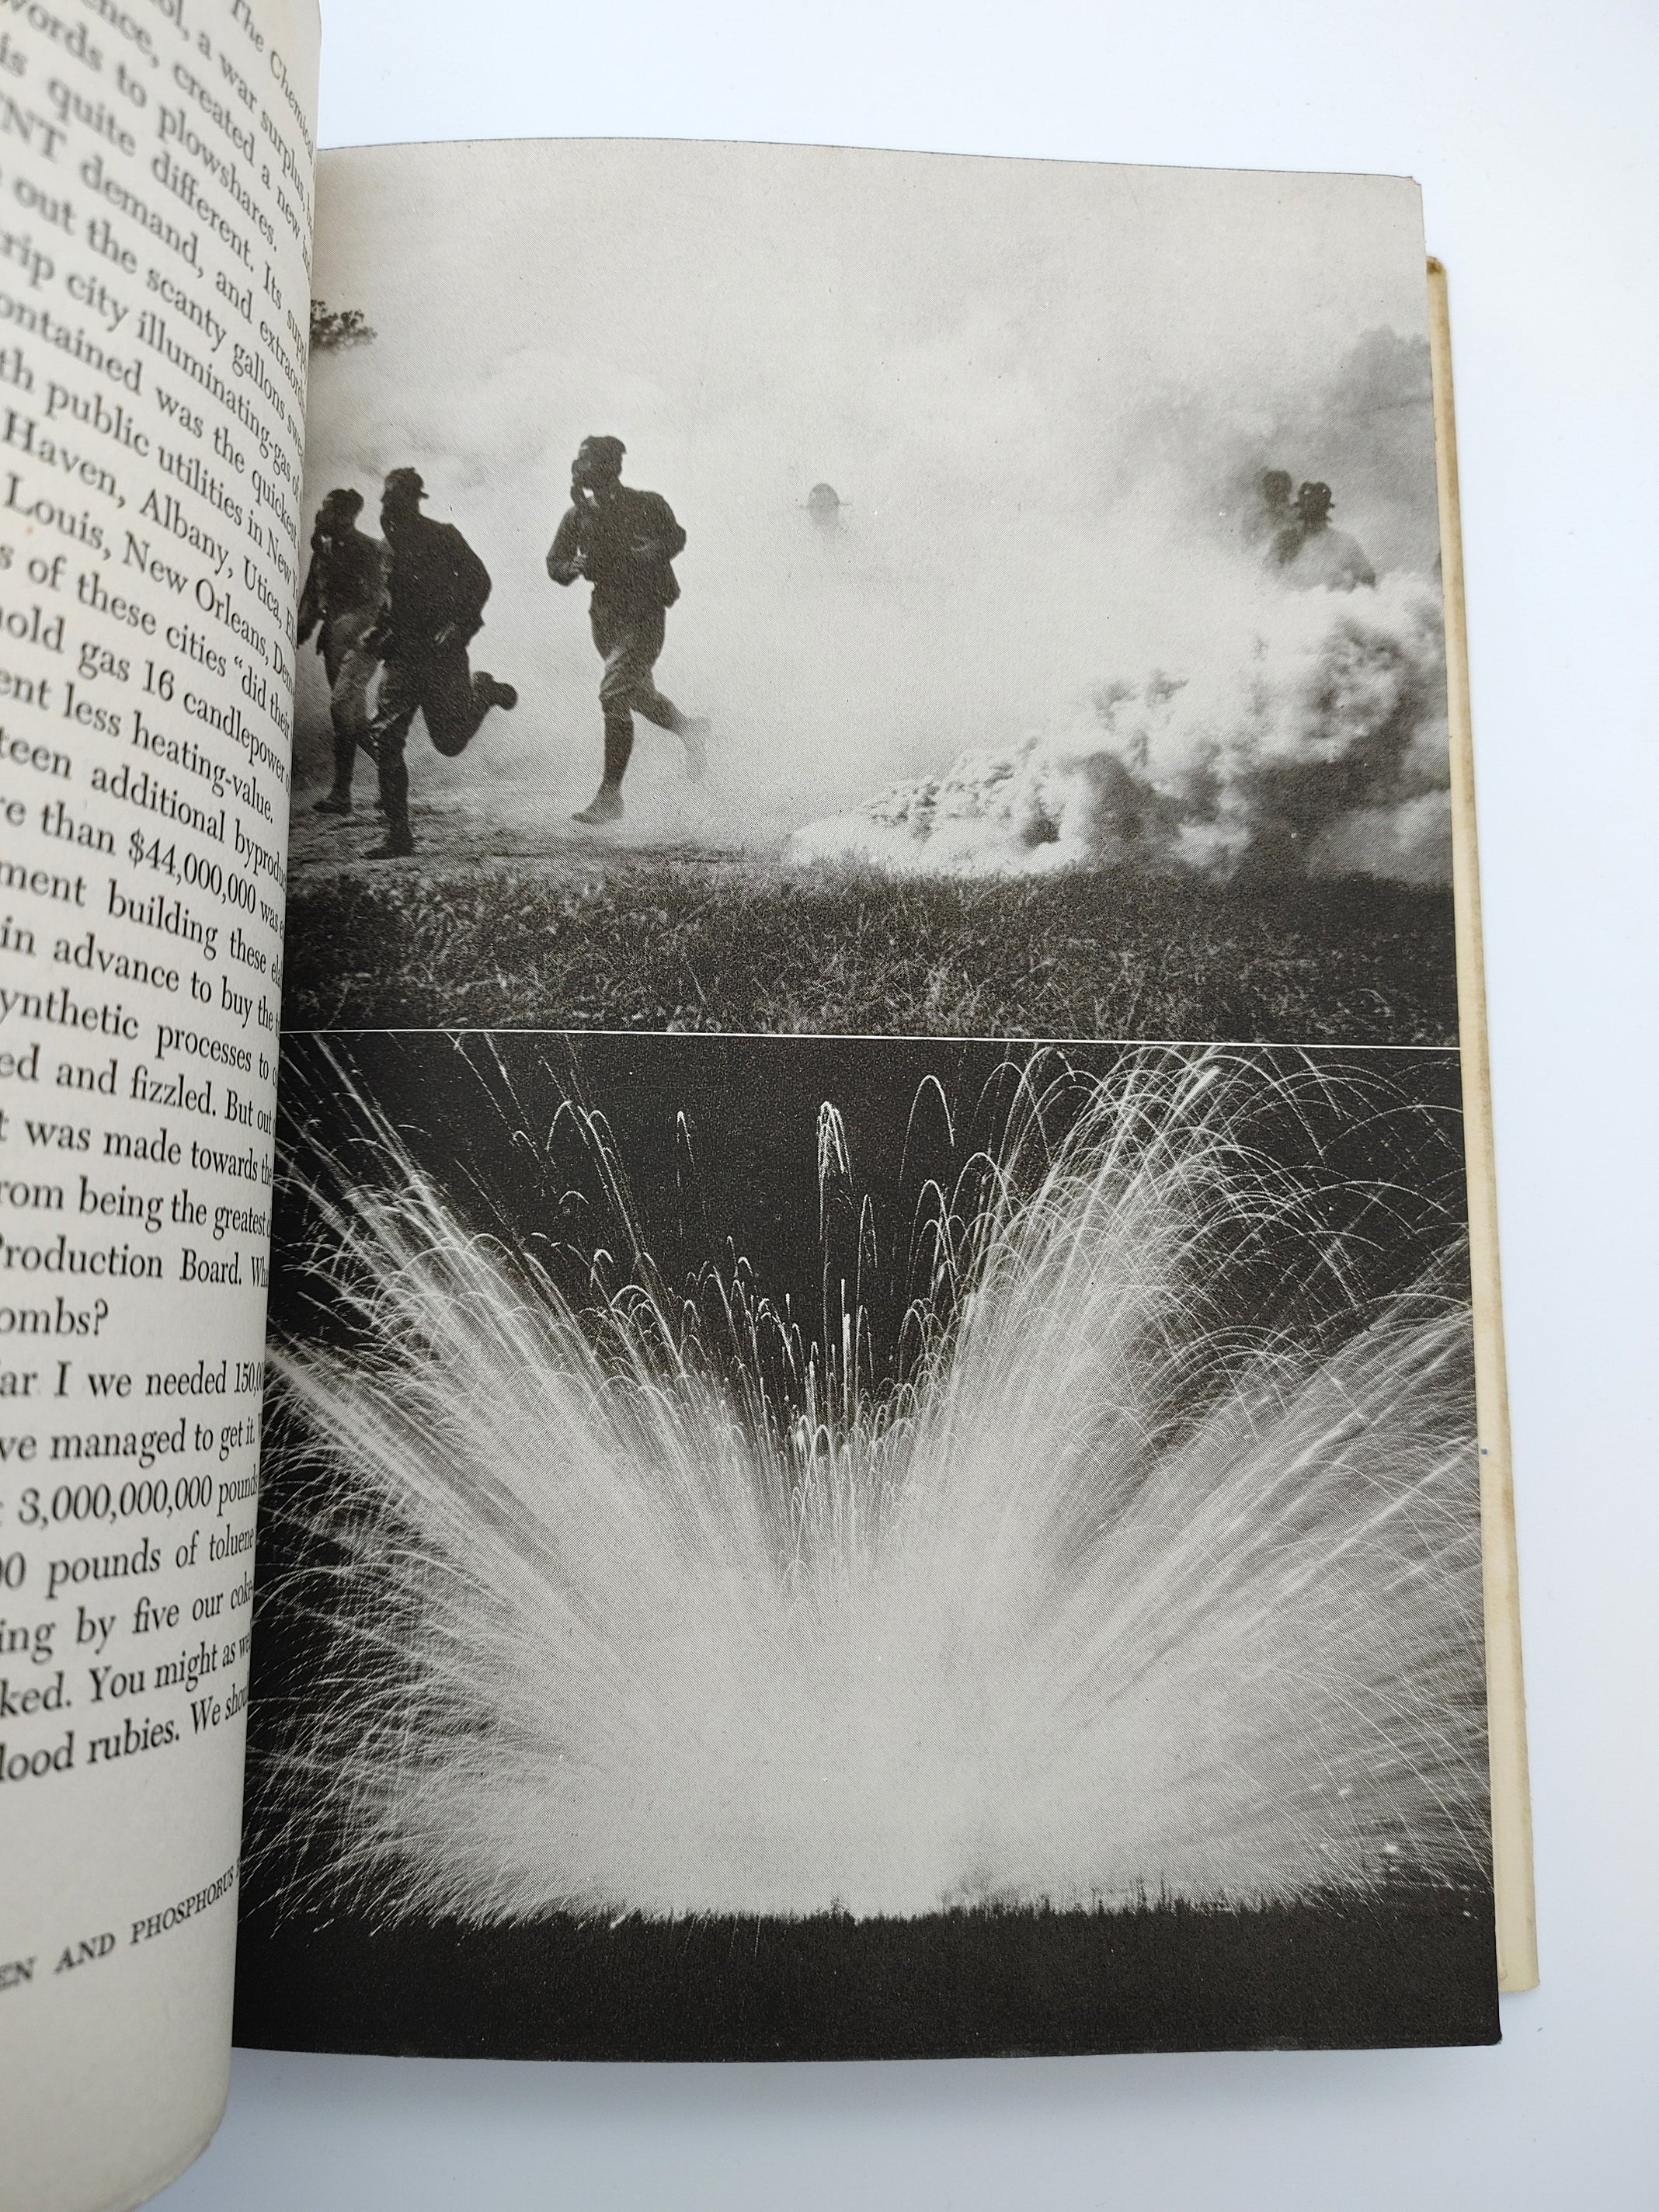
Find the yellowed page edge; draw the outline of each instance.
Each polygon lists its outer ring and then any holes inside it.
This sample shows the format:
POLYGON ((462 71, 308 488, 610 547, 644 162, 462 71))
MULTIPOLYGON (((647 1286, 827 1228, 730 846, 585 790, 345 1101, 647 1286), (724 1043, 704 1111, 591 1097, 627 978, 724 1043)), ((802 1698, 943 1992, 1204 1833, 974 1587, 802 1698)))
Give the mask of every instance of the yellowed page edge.
POLYGON ((1447 655, 1459 1012, 1466 1132, 1483 1547, 1483 1571, 1496 1931, 1500 1991, 1523 1991, 1538 1984, 1532 1840, 1510 1447, 1503 1327, 1495 1171, 1486 1024, 1463 574, 1447 282, 1443 265, 1431 258, 1427 265, 1447 655))

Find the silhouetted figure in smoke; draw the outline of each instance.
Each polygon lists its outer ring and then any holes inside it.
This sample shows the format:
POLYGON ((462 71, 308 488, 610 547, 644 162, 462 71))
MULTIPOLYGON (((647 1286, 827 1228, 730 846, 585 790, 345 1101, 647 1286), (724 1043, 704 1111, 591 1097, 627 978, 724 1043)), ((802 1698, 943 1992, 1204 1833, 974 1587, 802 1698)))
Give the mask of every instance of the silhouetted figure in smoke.
POLYGON ((356 490, 340 487, 328 492, 319 509, 311 540, 312 556, 299 607, 297 643, 302 646, 315 629, 329 686, 334 768, 331 792, 316 805, 319 813, 344 816, 351 811, 355 756, 368 726, 368 691, 380 662, 378 654, 365 640, 384 609, 386 567, 386 546, 355 526, 365 501, 356 490))
POLYGON ((1246 544, 1253 548, 1273 547, 1280 534, 1295 522, 1295 511, 1291 501, 1292 479, 1289 472, 1279 468, 1262 471, 1255 481, 1256 505, 1246 510, 1242 526, 1246 544))
POLYGON ((1358 543, 1350 534, 1331 528, 1328 520, 1334 501, 1328 485, 1322 482, 1304 482, 1297 492, 1294 520, 1275 539, 1268 560, 1296 589, 1352 589, 1360 586, 1375 587, 1376 574, 1358 543))
POLYGON ((403 856, 414 849, 409 815, 406 741, 415 714, 422 712, 434 749, 450 757, 464 750, 492 705, 509 710, 517 704, 517 690, 469 667, 467 645, 480 627, 492 585, 487 568, 455 526, 434 522, 419 512, 426 490, 417 471, 400 467, 385 479, 380 514, 390 561, 387 611, 368 635, 384 654, 385 668, 377 710, 364 744, 377 763, 387 836, 368 858, 403 856))
POLYGON ((817 529, 828 534, 840 530, 842 503, 834 487, 825 482, 820 482, 811 488, 806 502, 806 508, 817 529))
POLYGON ((562 586, 584 577, 593 584, 590 613, 592 637, 605 663, 599 691, 604 721, 604 775, 592 801, 573 818, 590 825, 615 822, 624 813, 622 784, 634 746, 633 713, 681 738, 690 781, 701 781, 706 764, 707 720, 685 715, 654 687, 653 670, 665 642, 666 611, 680 595, 671 562, 684 549, 687 536, 661 495, 623 486, 620 480, 624 444, 612 436, 585 438, 572 465, 571 505, 561 520, 546 562, 549 576, 562 586))

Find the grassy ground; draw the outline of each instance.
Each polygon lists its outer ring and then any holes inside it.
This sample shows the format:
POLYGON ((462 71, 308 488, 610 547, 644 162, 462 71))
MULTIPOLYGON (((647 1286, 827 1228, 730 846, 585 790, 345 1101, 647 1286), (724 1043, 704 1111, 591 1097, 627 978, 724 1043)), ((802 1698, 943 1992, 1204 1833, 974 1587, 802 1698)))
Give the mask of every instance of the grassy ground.
POLYGON ((1122 1911, 969 1911, 862 1922, 829 1913, 808 1918, 589 1922, 561 1916, 517 1926, 471 1929, 453 1923, 374 1929, 347 1911, 319 1922, 246 1915, 239 1943, 236 2040, 260 2046, 444 2055, 605 2059, 771 2059, 943 2057, 1148 2050, 1404 2045, 1496 2042, 1498 2021, 1490 1897, 1444 1890, 1368 1901, 1221 1910, 1161 1903, 1122 1911))
POLYGON ((1255 886, 1085 872, 1032 880, 894 880, 854 872, 787 873, 769 862, 660 848, 594 863, 526 859, 299 871, 289 905, 285 1024, 291 1028, 542 1028, 1248 1040, 1401 1044, 1455 1042, 1449 893, 1363 879, 1255 886))

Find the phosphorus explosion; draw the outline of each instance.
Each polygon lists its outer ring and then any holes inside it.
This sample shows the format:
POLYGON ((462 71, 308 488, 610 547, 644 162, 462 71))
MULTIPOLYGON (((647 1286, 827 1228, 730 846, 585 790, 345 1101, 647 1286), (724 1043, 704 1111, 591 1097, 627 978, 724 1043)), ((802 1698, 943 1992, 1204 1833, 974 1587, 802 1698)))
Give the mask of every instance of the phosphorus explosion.
POLYGON ((385 1181, 367 1191, 332 1168, 307 1187, 325 1224, 311 1266, 336 1348, 291 1342, 277 1363, 298 1437, 283 1473, 307 1556, 270 1596, 324 1635, 266 1787, 333 1840, 320 1887, 381 1913, 503 1922, 553 1913, 915 1915, 957 1905, 1120 1905, 1152 1895, 1243 1904, 1480 1878, 1486 1853, 1478 1528, 1468 1306, 1435 1285, 1346 1308, 1329 1327, 1244 1327, 1238 1285, 1289 1237, 1341 1275, 1315 1187, 1251 1147, 1265 1088, 1282 1111, 1300 1082, 1217 1054, 1133 1054, 1104 1081, 1067 1073, 1068 1127, 1049 1138, 1053 1069, 1037 1061, 995 1148, 916 1194, 905 1253, 883 1259, 882 1225, 857 1189, 836 1109, 819 1116, 826 1316, 807 1333, 735 1261, 671 1292, 635 1243, 601 1123, 582 1123, 617 1206, 616 1233, 589 1246, 586 1296, 507 1231, 469 1231, 385 1122, 371 1119, 385 1181), (878 1358, 871 1319, 898 1275, 902 1315, 878 1358))

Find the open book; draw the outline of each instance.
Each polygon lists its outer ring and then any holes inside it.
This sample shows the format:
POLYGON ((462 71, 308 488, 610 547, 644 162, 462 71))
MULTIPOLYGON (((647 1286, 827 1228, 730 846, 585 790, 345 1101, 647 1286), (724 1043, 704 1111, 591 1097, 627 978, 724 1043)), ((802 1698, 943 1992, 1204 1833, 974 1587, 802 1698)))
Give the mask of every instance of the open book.
POLYGON ((745 146, 570 143, 313 154, 316 25, 286 0, 14 9, 0 53, 0 2010, 6 2204, 79 2212, 139 2202, 206 2141, 240 2039, 319 2050, 586 2057, 829 2057, 1492 2041, 1499 1990, 1534 1974, 1444 296, 1410 183, 745 146))

